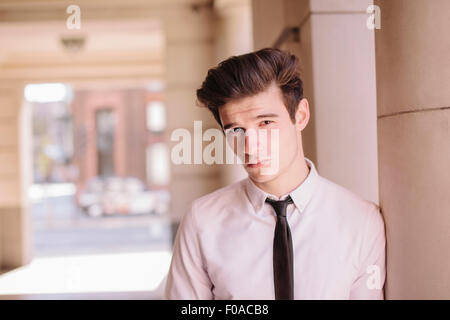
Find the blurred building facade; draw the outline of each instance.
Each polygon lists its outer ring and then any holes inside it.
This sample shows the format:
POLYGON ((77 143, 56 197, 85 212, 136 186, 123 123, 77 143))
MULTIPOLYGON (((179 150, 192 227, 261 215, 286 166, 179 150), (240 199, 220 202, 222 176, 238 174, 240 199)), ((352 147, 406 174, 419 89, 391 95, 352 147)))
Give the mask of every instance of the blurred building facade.
POLYGON ((152 130, 147 120, 147 112, 151 112, 151 107, 156 103, 162 105, 162 93, 147 92, 144 88, 104 91, 77 91, 71 107, 74 124, 75 163, 79 169, 80 175, 78 183, 83 186, 89 179, 99 176, 116 176, 121 177, 130 176, 135 177, 153 187, 167 187, 167 185, 161 184, 147 176, 147 171, 151 170, 146 157, 147 151, 153 144, 166 143, 164 139, 164 126, 159 130, 152 130))

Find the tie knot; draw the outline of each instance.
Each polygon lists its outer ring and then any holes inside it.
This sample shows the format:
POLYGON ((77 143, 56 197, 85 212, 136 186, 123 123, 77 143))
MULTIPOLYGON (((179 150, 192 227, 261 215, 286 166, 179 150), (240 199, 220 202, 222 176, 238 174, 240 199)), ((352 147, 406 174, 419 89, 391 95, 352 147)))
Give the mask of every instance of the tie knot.
POLYGON ((292 198, 289 195, 286 199, 282 200, 275 200, 268 198, 267 197, 265 201, 268 203, 273 207, 278 217, 279 216, 286 217, 286 209, 288 204, 292 204, 293 202, 292 198))

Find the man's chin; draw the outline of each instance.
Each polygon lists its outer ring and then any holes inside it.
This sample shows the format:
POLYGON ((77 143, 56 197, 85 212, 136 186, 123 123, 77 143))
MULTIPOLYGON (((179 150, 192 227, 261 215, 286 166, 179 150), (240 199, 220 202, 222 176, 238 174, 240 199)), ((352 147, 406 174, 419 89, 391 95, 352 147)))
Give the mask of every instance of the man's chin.
POLYGON ((274 173, 269 170, 264 170, 261 168, 255 169, 246 167, 246 172, 247 170, 248 175, 252 180, 256 182, 263 183, 267 182, 273 179, 277 176, 277 173, 274 173))

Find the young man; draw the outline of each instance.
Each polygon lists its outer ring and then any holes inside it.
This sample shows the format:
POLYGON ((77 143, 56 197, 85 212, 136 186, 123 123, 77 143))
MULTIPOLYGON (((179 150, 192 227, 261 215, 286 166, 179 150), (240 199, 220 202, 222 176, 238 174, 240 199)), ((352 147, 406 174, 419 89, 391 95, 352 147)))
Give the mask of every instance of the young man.
POLYGON ((378 207, 319 175, 313 163, 303 155, 302 133, 310 117, 308 101, 304 98, 297 57, 279 50, 266 48, 249 54, 231 57, 209 71, 197 95, 198 101, 210 109, 229 141, 239 137, 244 139, 243 163, 249 177, 195 200, 182 219, 175 241, 172 260, 166 286, 165 297, 169 299, 382 299, 385 276, 385 237, 383 220, 378 207), (269 132, 268 139, 250 138, 250 132, 263 131, 269 132), (277 140, 270 139, 275 131, 277 140), (276 170, 264 170, 272 167, 276 170))

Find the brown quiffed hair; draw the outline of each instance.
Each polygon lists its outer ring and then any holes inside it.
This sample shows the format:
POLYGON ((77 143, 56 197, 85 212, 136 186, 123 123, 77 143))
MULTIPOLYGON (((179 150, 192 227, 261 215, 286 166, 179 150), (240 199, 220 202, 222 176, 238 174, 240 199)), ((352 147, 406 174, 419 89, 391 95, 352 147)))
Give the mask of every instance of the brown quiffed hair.
POLYGON ((278 49, 269 48, 265 48, 257 51, 241 55, 231 57, 219 63, 216 67, 209 69, 206 77, 201 86, 196 92, 198 105, 206 107, 212 112, 217 122, 222 126, 219 114, 219 108, 229 102, 254 95, 265 91, 272 82, 275 82, 282 91, 283 101, 293 123, 295 122, 295 115, 299 103, 303 96, 303 90, 302 81, 300 77, 299 59, 294 55, 278 49))

